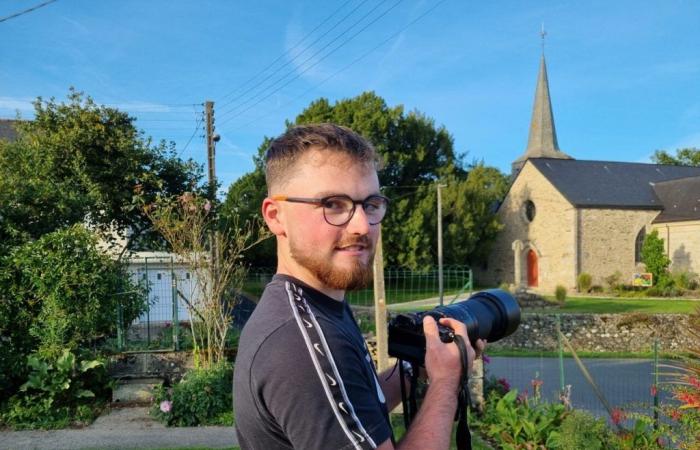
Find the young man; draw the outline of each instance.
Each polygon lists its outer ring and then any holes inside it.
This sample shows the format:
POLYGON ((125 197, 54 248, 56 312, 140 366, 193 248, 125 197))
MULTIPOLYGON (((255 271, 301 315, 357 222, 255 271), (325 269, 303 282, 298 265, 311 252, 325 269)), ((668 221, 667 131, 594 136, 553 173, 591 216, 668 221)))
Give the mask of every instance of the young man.
MULTIPOLYGON (((372 145, 350 129, 330 124, 293 127, 272 142, 266 156, 266 178, 268 194, 262 205, 263 217, 277 241, 277 272, 242 332, 234 373, 234 399, 237 432, 241 449, 297 449, 301 450, 368 449, 447 449, 457 404, 457 393, 461 370, 459 350, 455 343, 445 344, 439 340, 436 322, 430 316, 423 322, 427 342, 426 369, 430 384, 420 410, 404 438, 398 444, 394 440, 388 414, 401 400, 399 370, 376 374, 364 341, 344 297, 347 290, 363 287, 371 280, 373 257, 381 223, 390 201, 381 194, 377 174, 378 158, 372 145)), ((452 328, 469 343, 464 324, 443 318, 440 322, 452 328)), ((475 351, 468 346, 470 365, 475 351)))

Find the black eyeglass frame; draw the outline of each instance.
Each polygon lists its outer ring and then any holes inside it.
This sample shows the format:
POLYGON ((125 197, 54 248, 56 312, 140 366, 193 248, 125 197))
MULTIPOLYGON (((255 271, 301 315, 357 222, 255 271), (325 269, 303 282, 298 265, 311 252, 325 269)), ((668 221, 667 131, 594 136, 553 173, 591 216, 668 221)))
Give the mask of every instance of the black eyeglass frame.
POLYGON ((322 207, 324 219, 328 224, 335 226, 343 226, 350 222, 354 216, 357 205, 362 205, 364 211, 366 208, 366 203, 372 199, 382 199, 385 204, 385 211, 379 221, 375 222, 369 222, 370 225, 376 225, 380 223, 386 215, 390 201, 390 199, 382 195, 376 194, 371 195, 362 200, 353 200, 350 196, 343 194, 337 194, 319 198, 290 197, 285 195, 277 195, 270 197, 274 200, 317 205, 322 207), (353 203, 353 207, 344 223, 337 224, 330 221, 326 215, 326 209, 324 205, 327 201, 336 198, 346 199, 353 203))

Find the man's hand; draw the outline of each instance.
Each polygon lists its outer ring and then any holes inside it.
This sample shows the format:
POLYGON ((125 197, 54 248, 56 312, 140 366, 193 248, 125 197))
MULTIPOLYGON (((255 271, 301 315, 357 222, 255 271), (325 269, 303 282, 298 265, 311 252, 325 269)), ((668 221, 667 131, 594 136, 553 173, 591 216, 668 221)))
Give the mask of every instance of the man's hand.
MULTIPOLYGON (((437 325, 433 317, 426 315, 423 321, 424 332, 426 339, 426 347, 425 366, 431 384, 440 383, 452 387, 457 390, 461 377, 461 357, 458 346, 453 343, 443 343, 440 339, 437 325)), ((440 318, 440 324, 451 328, 455 334, 462 336, 466 345, 468 354, 469 370, 471 370, 476 353, 470 342, 465 325, 460 321, 449 318, 440 318)), ((479 352, 483 351, 485 344, 481 339, 476 344, 479 352)))

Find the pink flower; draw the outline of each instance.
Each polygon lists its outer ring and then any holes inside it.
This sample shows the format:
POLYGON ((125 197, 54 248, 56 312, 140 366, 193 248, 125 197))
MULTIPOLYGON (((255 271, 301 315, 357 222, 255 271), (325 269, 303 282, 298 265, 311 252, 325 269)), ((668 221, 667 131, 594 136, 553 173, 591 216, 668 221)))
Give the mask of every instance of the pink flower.
POLYGON ((160 402, 160 410, 164 413, 169 413, 172 409, 172 402, 168 400, 167 400, 160 402))
POLYGON ((502 388, 507 392, 509 392, 511 388, 510 384, 508 382, 505 378, 501 378, 496 381, 502 386, 502 388))
POLYGON ((210 201, 206 201, 206 203, 204 205, 204 210, 207 212, 209 212, 211 208, 211 204, 210 201))
POLYGON ((488 364, 492 361, 491 360, 486 354, 482 354, 481 356, 484 364, 488 364))
POLYGON ((651 384, 650 394, 653 398, 654 397, 657 395, 657 388, 655 384, 653 384, 652 386, 651 384))

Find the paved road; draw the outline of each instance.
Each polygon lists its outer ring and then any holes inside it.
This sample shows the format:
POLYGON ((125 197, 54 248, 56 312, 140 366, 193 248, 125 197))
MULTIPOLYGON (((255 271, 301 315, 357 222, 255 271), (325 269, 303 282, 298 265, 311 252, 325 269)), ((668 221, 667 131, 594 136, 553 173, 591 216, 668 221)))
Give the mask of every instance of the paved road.
MULTIPOLYGON (((611 406, 648 412, 653 401, 651 394, 651 387, 653 383, 653 361, 637 359, 583 359, 584 364, 611 406)), ((543 381, 542 395, 549 400, 557 400, 559 385, 559 363, 557 358, 492 357, 490 363, 486 365, 487 374, 505 378, 521 392, 525 389, 532 395, 531 380, 537 376, 543 381)), ((605 409, 596 396, 592 388, 572 358, 564 358, 565 384, 572 384, 572 405, 576 408, 586 409, 597 415, 605 416, 605 409)), ((659 391, 662 403, 669 400, 669 395, 661 388, 659 391)), ((662 367, 660 371, 665 371, 662 367)))
POLYGON ((34 431, 0 432, 0 450, 68 450, 91 449, 137 449, 194 447, 225 448, 237 445, 234 427, 196 427, 168 428, 148 416, 146 408, 120 408, 112 410, 110 414, 101 416, 89 427, 82 429, 72 429, 49 431, 34 431))

